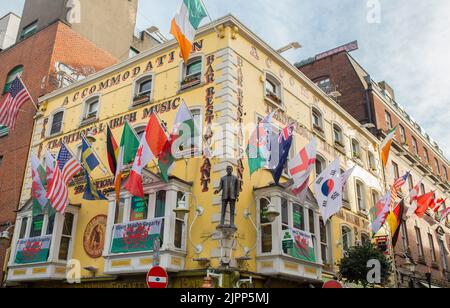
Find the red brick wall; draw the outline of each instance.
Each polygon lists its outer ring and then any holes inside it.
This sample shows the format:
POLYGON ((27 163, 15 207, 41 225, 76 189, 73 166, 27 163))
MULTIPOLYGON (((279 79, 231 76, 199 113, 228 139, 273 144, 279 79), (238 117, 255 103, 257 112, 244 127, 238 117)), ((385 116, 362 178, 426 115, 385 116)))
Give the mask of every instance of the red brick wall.
MULTIPOLYGON (((49 76, 53 76, 55 72, 55 63, 60 62, 81 70, 85 73, 92 73, 117 63, 119 61, 108 53, 98 48, 91 42, 74 32, 70 27, 63 23, 57 22, 0 54, 0 85, 2 89, 9 72, 18 65, 24 65, 23 81, 36 102, 40 96, 52 91, 54 87, 49 76)), ((13 223, 15 219, 15 211, 18 206, 26 165, 33 126, 33 117, 36 110, 30 102, 25 105, 17 120, 17 128, 7 136, 0 139, 0 156, 3 156, 3 162, 0 168, 0 226, 9 222, 13 223)), ((0 280, 2 276, 1 270, 4 262, 5 249, 0 247, 0 280)))
POLYGON ((357 120, 362 123, 369 123, 369 117, 366 100, 366 95, 364 87, 350 62, 350 61, 345 51, 340 53, 320 60, 299 68, 308 78, 315 82, 326 77, 330 78, 333 88, 340 92, 343 95, 338 99, 338 103, 357 120))
MULTIPOLYGON (((407 123, 403 120, 396 116, 393 111, 389 110, 375 93, 373 96, 374 106, 377 122, 376 124, 377 128, 382 129, 386 131, 388 127, 386 120, 386 110, 391 116, 392 122, 392 126, 401 125, 405 128, 405 132, 406 142, 409 146, 410 152, 414 154, 412 137, 414 136, 417 142, 418 152, 423 164, 427 163, 426 157, 424 149, 426 147, 430 161, 429 164, 432 168, 434 172, 442 177, 444 173, 443 170, 444 162, 435 154, 434 150, 429 147, 423 142, 421 141, 421 137, 416 134, 409 129, 407 123), (439 174, 435 163, 435 158, 437 158, 439 162, 440 167, 439 174)), ((396 137, 397 141, 401 144, 402 143, 401 138, 400 129, 398 129, 396 137)), ((448 172, 449 170, 450 166, 446 166, 448 172)), ((449 176, 447 173, 447 177, 449 176)))
MULTIPOLYGON (((403 232, 400 234, 399 241, 396 247, 396 264, 398 268, 401 268, 405 262, 404 254, 409 248, 410 256, 416 265, 416 277, 425 280, 425 274, 431 271, 433 280, 441 283, 445 283, 450 288, 450 280, 449 282, 446 275, 443 271, 442 260, 438 239, 439 235, 436 234, 434 228, 430 228, 430 225, 433 225, 433 219, 430 217, 425 217, 425 219, 410 219, 406 221, 407 227, 408 239, 409 246, 405 247, 403 240, 403 232), (419 249, 416 238, 416 234, 415 227, 418 226, 420 230, 422 240, 424 255, 424 262, 419 261, 419 249), (431 231, 433 237, 434 249, 436 256, 436 261, 433 265, 432 258, 431 246, 428 235, 431 231)), ((447 249, 450 245, 449 238, 444 236, 443 240, 447 249)), ((446 255, 447 263, 450 266, 450 257, 446 255)))

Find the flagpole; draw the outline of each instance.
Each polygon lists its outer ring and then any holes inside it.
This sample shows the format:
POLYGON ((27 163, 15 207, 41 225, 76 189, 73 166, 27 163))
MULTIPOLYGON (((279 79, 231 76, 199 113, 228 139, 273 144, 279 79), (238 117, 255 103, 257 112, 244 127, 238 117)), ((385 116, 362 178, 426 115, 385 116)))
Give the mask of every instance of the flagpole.
POLYGON ((220 35, 220 33, 217 28, 206 6, 206 5, 203 0, 200 0, 209 18, 211 23, 212 23, 215 30, 218 35, 220 35))
POLYGON ((20 80, 24 87, 26 91, 30 98, 30 99, 34 106, 37 112, 38 110, 39 112, 39 109, 32 96, 20 76, 18 76, 16 77, 20 80))

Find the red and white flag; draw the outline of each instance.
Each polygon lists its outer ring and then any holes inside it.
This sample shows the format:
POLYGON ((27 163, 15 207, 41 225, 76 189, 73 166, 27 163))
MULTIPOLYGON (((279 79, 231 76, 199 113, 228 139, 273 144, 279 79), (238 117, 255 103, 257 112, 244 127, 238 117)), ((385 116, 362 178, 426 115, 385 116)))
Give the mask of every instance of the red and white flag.
POLYGON ((134 161, 133 167, 130 173, 129 179, 125 187, 131 194, 137 197, 144 198, 144 194, 142 180, 142 169, 146 166, 156 157, 161 153, 168 140, 168 138, 155 113, 152 113, 149 122, 143 135, 134 161))
POLYGON ((406 215, 408 218, 413 216, 415 212, 417 209, 417 201, 419 196, 420 190, 420 186, 422 182, 421 180, 410 192, 409 195, 410 201, 410 205, 408 211, 406 215))
POLYGON ((32 100, 26 88, 18 77, 11 83, 9 88, 4 97, 0 103, 0 126, 4 126, 8 127, 13 130, 15 127, 18 114, 22 106, 29 100, 32 100))
POLYGON ((300 151, 298 155, 288 162, 288 166, 289 172, 294 181, 293 189, 293 193, 298 196, 302 201, 306 196, 307 189, 309 185, 310 176, 315 167, 316 158, 317 150, 317 142, 314 138, 307 146, 300 151))
POLYGON ((68 186, 73 177, 82 170, 82 166, 71 153, 63 143, 57 159, 56 164, 53 175, 53 179, 50 185, 48 190, 47 197, 50 201, 52 207, 57 211, 64 214, 67 207, 69 203, 69 197, 68 186))
POLYGON ((446 208, 446 210, 445 208, 441 214, 441 222, 443 221, 449 216, 450 212, 450 206, 446 208))

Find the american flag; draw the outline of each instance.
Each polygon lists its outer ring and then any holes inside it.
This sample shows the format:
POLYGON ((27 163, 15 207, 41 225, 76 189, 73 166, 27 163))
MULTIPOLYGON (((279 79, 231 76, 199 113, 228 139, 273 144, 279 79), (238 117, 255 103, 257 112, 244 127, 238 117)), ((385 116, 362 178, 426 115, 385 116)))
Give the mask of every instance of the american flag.
POLYGON ((53 179, 50 185, 47 197, 50 201, 53 208, 60 213, 64 213, 69 202, 68 195, 68 186, 71 179, 78 173, 82 170, 82 166, 73 156, 63 143, 57 159, 56 165, 53 176, 53 179))
POLYGON ((406 183, 410 175, 410 172, 407 172, 403 177, 399 177, 399 178, 395 180, 391 190, 391 205, 395 205, 395 203, 398 197, 398 194, 401 189, 406 183))
POLYGON ((0 104, 0 125, 9 127, 10 129, 14 129, 16 124, 16 120, 19 112, 21 108, 27 100, 32 99, 29 95, 27 90, 18 77, 11 83, 11 84, 9 89, 0 104))

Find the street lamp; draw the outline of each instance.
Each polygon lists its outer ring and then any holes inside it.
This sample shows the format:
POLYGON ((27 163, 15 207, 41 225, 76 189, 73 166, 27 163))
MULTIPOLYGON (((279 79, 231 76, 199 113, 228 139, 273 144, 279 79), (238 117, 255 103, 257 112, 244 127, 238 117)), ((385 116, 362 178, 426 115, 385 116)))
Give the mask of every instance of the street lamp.
POLYGON ((410 272, 411 272, 412 276, 411 280, 410 281, 410 288, 414 288, 415 276, 416 265, 407 257, 405 262, 403 266, 410 272))
POLYGON ((260 198, 263 199, 267 201, 268 203, 267 211, 264 214, 264 215, 271 223, 274 222, 277 217, 281 215, 280 214, 276 209, 275 207, 269 199, 265 197, 260 198))
POLYGON ((302 45, 298 42, 292 42, 287 45, 277 50, 277 53, 283 53, 291 49, 298 49, 302 48, 302 45))

